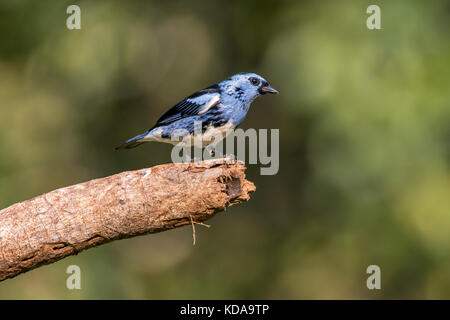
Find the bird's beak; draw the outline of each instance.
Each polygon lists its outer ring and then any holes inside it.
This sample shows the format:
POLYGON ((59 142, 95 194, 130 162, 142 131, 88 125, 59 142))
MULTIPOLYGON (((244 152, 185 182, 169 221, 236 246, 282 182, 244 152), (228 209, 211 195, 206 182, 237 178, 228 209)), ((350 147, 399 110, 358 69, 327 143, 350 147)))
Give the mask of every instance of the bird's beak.
POLYGON ((259 89, 260 94, 264 94, 268 93, 273 94, 278 94, 279 92, 274 88, 268 84, 267 84, 263 86, 259 89))

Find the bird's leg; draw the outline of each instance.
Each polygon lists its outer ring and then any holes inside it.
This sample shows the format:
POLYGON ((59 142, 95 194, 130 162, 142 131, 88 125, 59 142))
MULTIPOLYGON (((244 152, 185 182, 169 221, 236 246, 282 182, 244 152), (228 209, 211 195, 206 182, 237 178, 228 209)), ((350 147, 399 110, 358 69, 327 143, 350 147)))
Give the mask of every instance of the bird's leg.
POLYGON ((224 157, 225 158, 227 159, 227 164, 231 164, 235 162, 236 162, 237 158, 234 154, 230 153, 232 154, 225 154, 224 157))
POLYGON ((186 152, 186 148, 185 151, 183 155, 183 162, 188 163, 194 163, 199 161, 202 159, 200 159, 196 157, 195 158, 195 154, 194 152, 194 157, 191 157, 191 153, 190 152, 186 152))
POLYGON ((236 159, 236 156, 233 154, 225 154, 224 156, 225 158, 229 158, 236 159))
POLYGON ((195 157, 191 159, 192 164, 193 163, 201 161, 202 160, 196 157, 195 157))
POLYGON ((192 161, 193 162, 200 162, 202 159, 202 148, 198 148, 200 147, 194 145, 193 150, 194 155, 192 161))

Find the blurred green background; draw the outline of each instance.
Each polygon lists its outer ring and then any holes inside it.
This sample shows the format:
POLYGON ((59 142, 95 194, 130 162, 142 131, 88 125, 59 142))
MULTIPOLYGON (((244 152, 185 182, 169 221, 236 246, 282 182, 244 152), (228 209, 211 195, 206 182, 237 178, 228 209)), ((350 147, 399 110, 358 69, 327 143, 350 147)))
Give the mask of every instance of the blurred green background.
POLYGON ((306 299, 450 298, 450 1, 166 1, 61 1, 2 0, 0 8, 0 208, 64 186, 124 171, 170 162, 170 145, 153 143, 125 152, 115 152, 113 146, 149 128, 164 111, 188 94, 242 71, 258 72, 282 93, 256 100, 241 128, 280 128, 280 170, 276 176, 260 176, 258 165, 248 165, 247 177, 258 186, 250 201, 213 217, 210 230, 197 226, 197 246, 193 246, 190 226, 162 233, 109 243, 0 283, 0 298, 67 299, 306 299), (67 290, 65 269, 73 263, 81 266, 82 290, 67 290), (66 7, 72 3, 81 6, 82 30, 66 29, 66 7), (371 3, 381 6, 381 30, 366 29, 366 9, 371 3), (368 290, 366 268, 373 263, 381 267, 382 290, 368 290))

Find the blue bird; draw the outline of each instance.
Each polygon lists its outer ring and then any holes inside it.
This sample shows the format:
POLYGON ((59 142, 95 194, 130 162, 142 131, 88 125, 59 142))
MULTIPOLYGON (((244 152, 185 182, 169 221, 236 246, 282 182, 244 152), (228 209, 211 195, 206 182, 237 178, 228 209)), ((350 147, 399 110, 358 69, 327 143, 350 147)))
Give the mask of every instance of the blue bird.
POLYGON ((198 91, 179 102, 160 117, 155 125, 148 131, 124 142, 115 149, 128 149, 136 147, 146 142, 153 141, 178 144, 180 138, 191 143, 199 137, 195 134, 199 131, 198 123, 201 123, 201 145, 207 145, 211 143, 211 137, 218 137, 222 139, 232 130, 242 123, 249 109, 251 103, 259 96, 268 93, 275 94, 279 93, 265 79, 254 73, 239 73, 219 83, 198 91), (175 134, 178 138, 174 139, 175 134))

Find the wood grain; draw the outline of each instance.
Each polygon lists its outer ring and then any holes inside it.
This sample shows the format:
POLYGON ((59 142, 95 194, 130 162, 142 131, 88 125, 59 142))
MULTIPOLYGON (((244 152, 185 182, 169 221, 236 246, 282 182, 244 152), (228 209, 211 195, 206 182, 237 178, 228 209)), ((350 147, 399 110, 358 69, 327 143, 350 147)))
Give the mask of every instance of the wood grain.
POLYGON ((0 281, 77 253, 83 250, 115 240, 168 230, 188 224, 192 221, 200 222, 209 219, 217 213, 234 204, 249 200, 249 193, 255 191, 255 185, 245 179, 245 167, 243 163, 226 159, 216 159, 193 163, 176 163, 160 165, 155 167, 122 173, 59 189, 11 206, 0 211, 0 281))

